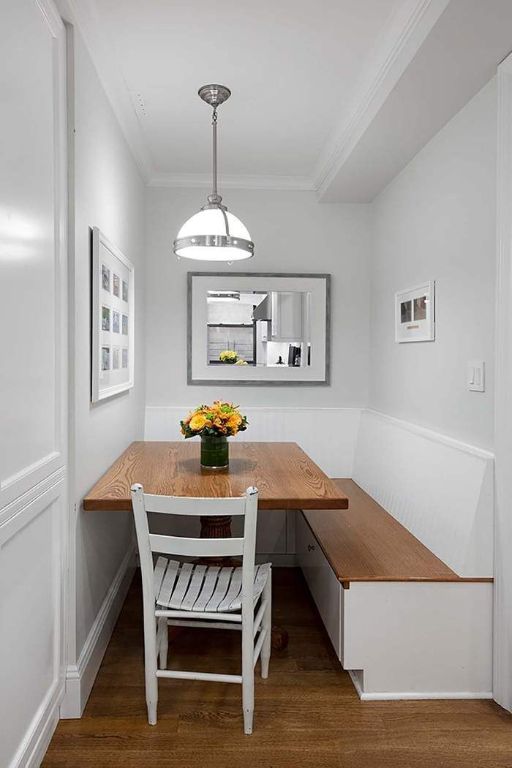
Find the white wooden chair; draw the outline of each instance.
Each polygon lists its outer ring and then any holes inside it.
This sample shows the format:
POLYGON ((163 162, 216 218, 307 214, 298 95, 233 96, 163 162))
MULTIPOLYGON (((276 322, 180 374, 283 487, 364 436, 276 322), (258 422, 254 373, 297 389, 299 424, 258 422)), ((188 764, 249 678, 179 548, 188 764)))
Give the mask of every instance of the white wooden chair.
POLYGON ((155 725, 157 720, 158 678, 172 678, 241 683, 245 734, 252 734, 254 707, 254 667, 261 654, 261 676, 267 679, 271 647, 271 567, 269 563, 255 567, 255 549, 258 497, 258 490, 250 487, 242 498, 197 498, 164 496, 145 494, 141 484, 134 484, 131 489, 142 576, 144 628, 146 697, 149 723, 155 725), (168 625, 240 629, 242 634, 242 675, 167 670, 168 625), (181 537, 150 533, 147 512, 165 514, 199 516, 241 515, 245 517, 243 538, 225 538, 213 539, 181 537), (179 561, 161 556, 153 563, 153 552, 189 558, 242 556, 242 568, 209 566, 179 561))

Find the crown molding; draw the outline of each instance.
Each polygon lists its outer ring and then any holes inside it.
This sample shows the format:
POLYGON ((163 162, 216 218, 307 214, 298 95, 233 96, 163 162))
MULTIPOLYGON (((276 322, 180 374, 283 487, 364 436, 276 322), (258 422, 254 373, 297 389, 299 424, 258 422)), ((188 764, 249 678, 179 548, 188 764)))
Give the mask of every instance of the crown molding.
POLYGON ((35 0, 35 4, 39 9, 45 21, 48 26, 53 37, 56 38, 62 33, 64 29, 62 20, 57 8, 52 0, 35 0))
POLYGON ((146 184, 153 173, 151 157, 137 116, 133 107, 131 97, 123 77, 115 62, 115 58, 112 54, 108 38, 105 33, 93 0, 55 0, 63 19, 78 29, 83 39, 99 78, 135 161, 146 184))
MULTIPOLYGON (((252 175, 219 175, 219 187, 227 189, 269 190, 314 191, 313 180, 305 176, 274 176, 252 175)), ((148 186, 155 187, 182 188, 211 188, 212 180, 210 175, 189 173, 176 174, 172 173, 155 173, 148 180, 148 186)))
POLYGON ((359 81, 348 117, 340 121, 323 148, 313 175, 313 185, 321 199, 365 132, 416 54, 431 30, 448 5, 451 0, 406 0, 392 16, 359 81))
MULTIPOLYGON (((321 200, 412 60, 451 0, 405 0, 390 19, 356 87, 348 117, 340 120, 323 148, 312 176, 228 175, 220 179, 224 189, 292 190, 315 190, 321 200)), ((148 186, 176 188, 209 188, 211 181, 207 174, 161 173, 154 168, 148 146, 129 91, 121 73, 117 66, 95 5, 95 0, 55 0, 63 18, 77 27, 83 38, 104 89, 142 176, 148 186)))

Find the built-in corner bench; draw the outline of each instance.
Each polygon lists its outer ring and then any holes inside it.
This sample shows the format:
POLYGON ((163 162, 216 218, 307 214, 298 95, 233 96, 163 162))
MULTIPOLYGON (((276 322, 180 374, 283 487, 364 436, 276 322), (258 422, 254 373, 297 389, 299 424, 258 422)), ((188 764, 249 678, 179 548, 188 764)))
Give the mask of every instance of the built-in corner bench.
MULTIPOLYGON (((482 560, 482 553, 472 540, 474 534, 480 537, 481 548, 487 548, 489 537, 477 520, 483 516, 479 511, 488 481, 487 471, 481 473, 480 497, 466 510, 467 524, 471 529, 463 544, 471 550, 469 558, 457 537, 457 510, 441 526, 436 507, 430 508, 431 527, 452 538, 454 560, 464 555, 464 575, 460 575, 411 532, 417 523, 412 512, 406 520, 407 527, 381 506, 352 479, 335 480, 349 499, 349 510, 301 512, 297 521, 297 557, 337 655, 344 669, 348 671, 362 699, 424 698, 489 698, 492 690, 492 579, 482 560), (475 575, 468 575, 472 557, 475 564, 475 575)), ((374 438, 383 425, 363 423, 357 452, 365 454, 364 440, 374 438)), ((387 434, 394 460, 400 460, 392 434, 387 434)), ((368 478, 356 461, 355 472, 368 478)), ((459 474, 451 479, 460 483, 463 479, 459 474)), ((424 518, 425 539, 430 536, 424 518)), ((444 507, 440 492, 438 507, 444 507)))

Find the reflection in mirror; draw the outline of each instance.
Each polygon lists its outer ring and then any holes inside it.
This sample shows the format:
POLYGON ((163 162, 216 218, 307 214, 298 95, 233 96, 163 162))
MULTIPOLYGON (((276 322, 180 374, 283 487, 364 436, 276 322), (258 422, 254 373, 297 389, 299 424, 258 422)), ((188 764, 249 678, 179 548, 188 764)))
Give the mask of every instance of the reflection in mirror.
POLYGON ((208 366, 245 365, 259 367, 307 367, 311 365, 311 333, 310 322, 312 297, 310 291, 252 291, 231 289, 227 290, 209 290, 206 295, 207 307, 207 362, 208 366))

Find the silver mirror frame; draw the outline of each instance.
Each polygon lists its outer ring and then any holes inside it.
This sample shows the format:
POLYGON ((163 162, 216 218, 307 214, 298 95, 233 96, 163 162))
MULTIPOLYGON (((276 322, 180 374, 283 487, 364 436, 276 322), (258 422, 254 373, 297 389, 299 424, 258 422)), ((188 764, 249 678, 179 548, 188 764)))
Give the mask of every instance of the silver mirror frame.
POLYGON ((289 387, 304 386, 330 386, 331 362, 331 275, 326 273, 277 273, 255 272, 209 272, 187 272, 187 384, 198 386, 218 386, 222 385, 231 386, 285 386, 289 387), (295 381, 274 379, 262 380, 247 380, 239 381, 228 379, 194 379, 192 373, 192 317, 193 313, 192 300, 193 277, 232 277, 248 278, 252 277, 259 278, 306 278, 323 279, 325 283, 325 373, 323 380, 307 381, 295 381))

